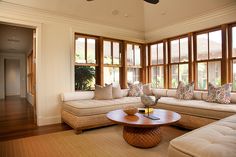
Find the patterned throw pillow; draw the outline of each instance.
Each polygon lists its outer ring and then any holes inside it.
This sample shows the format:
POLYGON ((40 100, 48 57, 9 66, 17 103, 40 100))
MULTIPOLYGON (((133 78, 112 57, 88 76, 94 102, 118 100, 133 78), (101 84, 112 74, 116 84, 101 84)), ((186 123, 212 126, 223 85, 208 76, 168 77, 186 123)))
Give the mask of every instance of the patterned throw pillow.
POLYGON ((181 81, 179 81, 179 82, 176 93, 176 98, 181 99, 189 100, 193 99, 194 93, 194 82, 190 83, 186 85, 181 81))
POLYGON ((217 88, 213 85, 210 83, 208 83, 208 95, 206 101, 211 102, 215 102, 225 104, 229 104, 231 99, 231 91, 232 85, 231 83, 222 85, 221 87, 217 87, 217 88))
POLYGON ((146 96, 151 96, 152 94, 151 83, 147 83, 149 84, 144 84, 143 87, 143 94, 148 95, 146 96))
POLYGON ((185 100, 189 100, 193 99, 194 93, 194 82, 190 82, 192 83, 187 84, 184 89, 184 98, 185 100))
POLYGON ((179 82, 176 93, 176 98, 179 99, 183 99, 184 97, 184 88, 185 86, 183 82, 181 81, 179 81, 179 82))
POLYGON ((225 84, 221 86, 222 87, 217 88, 216 93, 216 101, 219 103, 225 104, 229 104, 231 99, 231 92, 232 84, 225 84))
POLYGON ((211 102, 216 102, 216 89, 217 89, 214 85, 209 82, 208 85, 208 93, 206 101, 211 102))
POLYGON ((128 96, 133 97, 138 97, 142 95, 143 93, 143 91, 142 84, 138 83, 140 84, 133 84, 129 83, 128 85, 129 87, 128 96))

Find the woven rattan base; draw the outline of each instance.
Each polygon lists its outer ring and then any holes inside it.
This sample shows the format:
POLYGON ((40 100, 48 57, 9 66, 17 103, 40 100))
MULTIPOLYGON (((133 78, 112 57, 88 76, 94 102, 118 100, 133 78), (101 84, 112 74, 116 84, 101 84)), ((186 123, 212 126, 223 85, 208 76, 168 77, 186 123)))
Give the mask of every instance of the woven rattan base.
POLYGON ((148 148, 153 147, 159 144, 161 140, 161 131, 159 127, 143 128, 145 127, 136 127, 124 126, 123 133, 123 137, 127 143, 136 147, 143 148, 148 148))

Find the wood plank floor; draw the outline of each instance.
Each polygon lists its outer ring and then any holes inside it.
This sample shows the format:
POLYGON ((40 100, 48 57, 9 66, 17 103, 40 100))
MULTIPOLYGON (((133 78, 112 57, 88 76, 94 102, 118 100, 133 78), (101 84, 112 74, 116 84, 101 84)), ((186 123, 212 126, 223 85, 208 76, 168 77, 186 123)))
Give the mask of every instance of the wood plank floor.
POLYGON ((13 97, 8 97, 7 96, 5 100, 0 100, 0 141, 14 139, 18 138, 31 136, 45 134, 54 132, 68 130, 72 128, 65 124, 57 124, 39 127, 35 124, 34 123, 34 111, 32 105, 28 103, 26 99, 15 96, 13 97))

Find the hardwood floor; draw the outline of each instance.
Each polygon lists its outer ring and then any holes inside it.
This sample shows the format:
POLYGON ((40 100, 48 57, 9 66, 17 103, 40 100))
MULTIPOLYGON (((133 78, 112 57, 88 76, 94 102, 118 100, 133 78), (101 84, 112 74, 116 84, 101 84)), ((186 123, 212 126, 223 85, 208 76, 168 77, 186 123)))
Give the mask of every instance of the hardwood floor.
POLYGON ((28 103, 26 99, 15 96, 13 97, 8 97, 7 96, 5 100, 0 100, 0 141, 14 139, 18 138, 31 136, 45 134, 54 132, 68 130, 72 128, 65 124, 57 124, 39 127, 35 124, 34 123, 34 111, 32 105, 28 103))

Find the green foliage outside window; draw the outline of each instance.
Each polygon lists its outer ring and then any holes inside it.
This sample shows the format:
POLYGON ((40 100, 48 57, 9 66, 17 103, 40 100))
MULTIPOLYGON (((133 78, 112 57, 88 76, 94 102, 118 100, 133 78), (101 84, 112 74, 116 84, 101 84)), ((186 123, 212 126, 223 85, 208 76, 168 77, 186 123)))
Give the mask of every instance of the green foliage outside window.
POLYGON ((84 66, 75 66, 75 90, 92 90, 93 82, 93 81, 95 78, 95 69, 94 67, 84 66))

